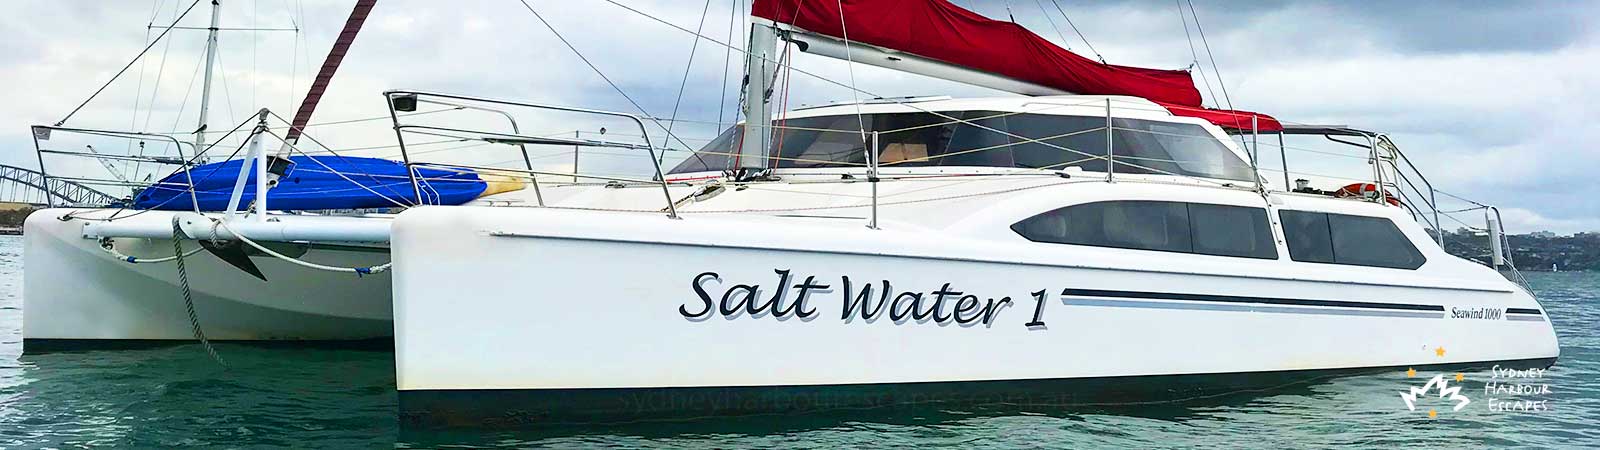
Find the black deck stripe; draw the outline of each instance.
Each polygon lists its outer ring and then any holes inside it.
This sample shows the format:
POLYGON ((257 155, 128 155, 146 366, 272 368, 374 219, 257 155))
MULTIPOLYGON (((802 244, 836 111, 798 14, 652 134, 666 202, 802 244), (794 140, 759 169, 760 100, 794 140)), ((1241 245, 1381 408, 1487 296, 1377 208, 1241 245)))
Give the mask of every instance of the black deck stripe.
POLYGON ((1540 311, 1536 309, 1520 308, 1506 308, 1505 311, 1508 314, 1524 314, 1543 315, 1540 311))
POLYGON ((1229 303, 1249 303, 1286 305, 1380 309, 1418 311, 1430 311, 1443 312, 1445 307, 1438 305, 1406 304, 1302 299, 1233 296, 1181 293, 1170 293, 1077 289, 1066 289, 1062 295, 1092 297, 1105 297, 1195 301, 1229 303))

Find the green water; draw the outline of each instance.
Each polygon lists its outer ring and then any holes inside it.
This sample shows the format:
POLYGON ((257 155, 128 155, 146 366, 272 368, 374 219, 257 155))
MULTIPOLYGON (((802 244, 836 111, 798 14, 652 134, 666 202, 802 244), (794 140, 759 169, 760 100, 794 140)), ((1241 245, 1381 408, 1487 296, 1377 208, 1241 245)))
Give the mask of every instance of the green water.
POLYGON ((1167 447, 1172 446, 1249 447, 1400 446, 1461 448, 1491 446, 1600 447, 1600 279, 1599 273, 1530 274, 1530 280, 1555 323, 1562 345, 1562 358, 1539 384, 1549 385, 1551 393, 1523 396, 1530 400, 1546 400, 1550 412, 1495 412, 1488 407, 1490 396, 1483 391, 1489 372, 1468 373, 1463 392, 1474 401, 1461 411, 1442 411, 1437 419, 1406 409, 1398 394, 1415 383, 1399 373, 1343 378, 1285 390, 1215 399, 1195 404, 1063 409, 985 407, 956 409, 895 408, 887 411, 842 411, 802 416, 767 416, 682 423, 520 432, 404 432, 397 427, 392 355, 389 351, 267 348, 224 344, 217 348, 231 368, 221 369, 195 344, 154 349, 21 355, 21 238, 0 237, 0 448, 160 447, 432 448, 437 447, 904 447, 1167 447))

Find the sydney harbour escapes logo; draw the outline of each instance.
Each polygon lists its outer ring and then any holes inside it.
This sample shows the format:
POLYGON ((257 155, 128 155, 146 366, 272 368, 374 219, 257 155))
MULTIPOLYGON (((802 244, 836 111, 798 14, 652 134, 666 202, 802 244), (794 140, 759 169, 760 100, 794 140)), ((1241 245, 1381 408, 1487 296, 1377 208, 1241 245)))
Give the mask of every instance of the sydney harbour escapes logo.
MULTIPOLYGON (((1420 388, 1416 387, 1410 387, 1409 392, 1401 393, 1401 397, 1409 410, 1416 411, 1415 405, 1417 397, 1427 394, 1430 390, 1436 389, 1440 398, 1444 398, 1448 396, 1448 400, 1456 402, 1451 411, 1458 411, 1470 404, 1471 400, 1464 395, 1460 394, 1461 386, 1450 387, 1443 374, 1437 374, 1420 388)), ((1437 410, 1429 408, 1428 413, 1430 418, 1437 418, 1437 410)), ((1454 376, 1458 382, 1464 381, 1464 374, 1458 373, 1454 376)), ((1416 370, 1408 370, 1408 376, 1414 376, 1416 370)))
MULTIPOLYGON (((1546 372, 1544 368, 1519 369, 1494 365, 1490 371, 1490 379, 1484 383, 1482 398, 1487 398, 1487 409, 1496 413, 1534 412, 1549 411, 1551 407, 1549 400, 1543 397, 1552 394, 1549 385, 1543 381, 1546 372)), ((1420 386, 1409 386, 1400 396, 1409 411, 1418 411, 1419 398, 1435 397, 1448 406, 1452 412, 1460 411, 1474 401, 1463 392, 1467 378, 1465 373, 1458 372, 1448 379, 1444 373, 1436 374, 1420 386), (1456 384, 1451 386, 1452 377, 1456 384)), ((1443 358, 1447 351, 1442 347, 1436 347, 1431 351, 1439 358, 1443 358)), ((1439 414, 1438 408, 1428 408, 1427 412, 1428 418, 1437 418, 1439 414)), ((1412 367, 1405 372, 1407 378, 1416 378, 1419 372, 1412 367)))

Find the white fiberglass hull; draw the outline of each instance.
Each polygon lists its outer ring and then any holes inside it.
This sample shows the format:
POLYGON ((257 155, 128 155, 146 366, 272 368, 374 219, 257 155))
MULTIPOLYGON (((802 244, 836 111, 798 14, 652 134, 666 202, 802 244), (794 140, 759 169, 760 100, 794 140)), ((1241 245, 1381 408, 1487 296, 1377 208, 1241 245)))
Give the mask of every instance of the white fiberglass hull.
MULTIPOLYGON (((103 251, 96 240, 83 238, 86 219, 59 220, 70 212, 93 218, 105 212, 79 209, 49 209, 33 213, 26 222, 24 238, 24 343, 29 352, 54 347, 116 345, 115 341, 186 340, 194 338, 174 263, 170 262, 130 264, 103 251)), ((352 340, 383 338, 391 335, 390 279, 387 274, 357 275, 312 270, 259 254, 250 258, 268 280, 263 281, 232 266, 203 250, 185 259, 195 310, 206 337, 214 340, 293 341, 352 340)), ((365 267, 388 261, 387 249, 356 246, 305 246, 301 259, 334 266, 365 267)), ((116 238, 116 251, 143 259, 173 256, 171 239, 116 238)), ((148 211, 126 220, 155 224, 170 223, 172 212, 148 211)), ((184 241, 185 252, 198 248, 194 241, 184 241)))
POLYGON ((1259 384, 1280 385, 1340 371, 1508 363, 1546 367, 1559 355, 1553 329, 1532 297, 1500 278, 1456 283, 1420 278, 1414 286, 1334 280, 1311 273, 1218 274, 1229 267, 1146 259, 1102 261, 1059 257, 1072 249, 977 242, 910 231, 873 231, 854 221, 842 226, 822 226, 792 219, 698 215, 679 221, 656 215, 530 209, 418 208, 401 214, 394 227, 397 380, 404 421, 416 425, 460 424, 517 425, 568 421, 643 420, 671 413, 706 415, 874 406, 958 397, 979 401, 1073 403, 1134 400, 1140 394, 1171 402, 1259 384), (850 306, 868 285, 873 290, 867 302, 884 310, 869 320, 850 306))

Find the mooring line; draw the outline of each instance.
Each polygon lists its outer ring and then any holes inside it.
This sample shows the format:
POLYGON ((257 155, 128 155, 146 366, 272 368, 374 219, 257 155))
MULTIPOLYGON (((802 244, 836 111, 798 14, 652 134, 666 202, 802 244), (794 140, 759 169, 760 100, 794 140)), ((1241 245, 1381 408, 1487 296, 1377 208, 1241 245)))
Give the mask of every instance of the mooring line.
POLYGON ((180 225, 180 216, 174 215, 172 222, 174 253, 182 294, 194 337, 200 342, 207 353, 216 363, 226 369, 227 366, 204 334, 199 321, 195 308, 184 262, 184 254, 181 244, 183 240, 183 236, 180 225))

